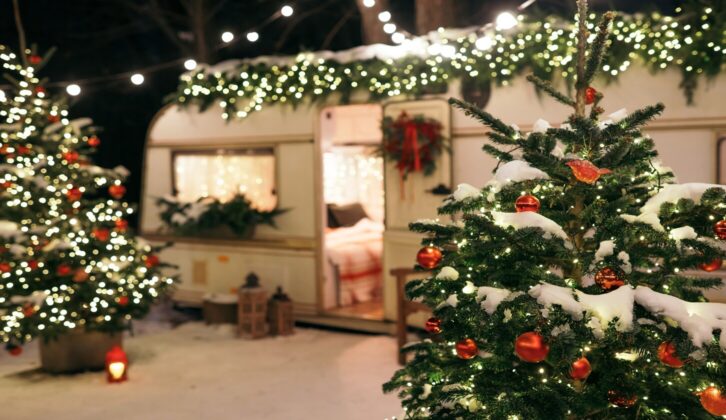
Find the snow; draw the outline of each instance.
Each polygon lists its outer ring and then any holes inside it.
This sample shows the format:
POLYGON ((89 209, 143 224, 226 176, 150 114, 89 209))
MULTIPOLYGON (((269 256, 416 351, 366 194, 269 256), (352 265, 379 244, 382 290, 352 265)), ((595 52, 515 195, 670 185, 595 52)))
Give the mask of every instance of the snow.
POLYGON ((453 194, 453 200, 459 202, 464 201, 468 199, 474 199, 480 197, 481 193, 481 190, 469 184, 463 183, 458 185, 456 190, 453 194))
POLYGON ((538 119, 533 125, 532 133, 543 133, 547 131, 551 126, 548 121, 547 121, 543 119, 538 119))
POLYGON ((623 251, 622 251, 618 253, 617 258, 622 262, 621 266, 625 273, 631 273, 632 271, 632 265, 630 262, 630 256, 627 252, 623 251))
POLYGON ((687 239, 696 239, 698 236, 693 227, 689 226, 683 226, 683 227, 672 229, 669 233, 669 237, 675 241, 678 246, 680 246, 682 240, 687 239))
POLYGON ((208 293, 203 295, 203 300, 213 303, 220 304, 234 304, 238 303, 238 297, 236 294, 226 293, 208 293))
POLYGON ((436 279, 441 280, 458 280, 459 276, 459 275, 458 271, 454 269, 455 268, 448 266, 444 266, 436 276, 436 279))
POLYGON ((688 334, 694 346, 700 347, 711 342, 713 338, 714 330, 720 330, 720 347, 726 352, 726 304, 697 302, 687 302, 670 295, 658 293, 646 287, 638 286, 635 291, 637 303, 652 313, 670 319, 688 334))
POLYGON ((513 213, 492 211, 491 213, 495 223, 500 226, 507 227, 513 227, 519 229, 533 227, 540 228, 545 232, 544 237, 548 239, 554 236, 565 240, 566 245, 569 244, 567 235, 559 224, 546 217, 534 212, 529 212, 513 213))
POLYGON ((519 182, 538 179, 549 179, 549 175, 539 169, 532 167, 528 162, 521 160, 513 160, 501 165, 497 170, 492 180, 487 183, 487 186, 493 186, 495 193, 499 191, 505 186, 514 182, 519 182))
POLYGON ((619 216, 625 220, 629 223, 642 223, 650 226, 655 230, 660 232, 664 232, 665 228, 661 225, 660 220, 657 214, 653 213, 646 213, 638 215, 632 215, 624 214, 619 216))
POLYGON ((595 254, 595 258, 594 262, 598 262, 603 260, 607 256, 613 255, 615 246, 614 240, 608 240, 600 242, 598 249, 595 254))
POLYGON ((456 294, 449 295, 446 300, 445 300, 438 305, 437 308, 438 309, 448 306, 455 308, 458 306, 458 294, 454 293, 456 294))
POLYGON ((441 225, 441 224, 438 220, 432 219, 418 219, 414 221, 415 224, 434 225, 441 225))
POLYGON ((625 119, 628 115, 627 110, 624 108, 622 108, 614 112, 607 116, 615 123, 617 123, 625 119))
POLYGON ((19 227, 19 225, 11 221, 5 220, 0 220, 0 237, 16 237, 21 234, 19 227))
POLYGON ((685 183, 683 184, 667 184, 657 193, 649 199, 641 209, 641 214, 653 213, 657 215, 659 213, 661 205, 665 203, 675 203, 682 199, 690 199, 697 203, 699 202, 705 191, 711 188, 720 188, 726 190, 726 186, 722 185, 702 183, 685 183))
POLYGON ((274 420, 305 418, 323 419, 382 419, 400 415, 402 411, 396 394, 382 394, 381 386, 398 369, 395 340, 391 337, 362 335, 298 328, 294 336, 256 340, 236 339, 232 326, 208 327, 200 323, 190 323, 173 330, 150 333, 125 339, 124 346, 130 358, 129 381, 121 384, 107 384, 103 372, 64 376, 46 375, 37 371, 39 356, 35 345, 26 346, 21 357, 11 357, 4 351, 0 352, 0 394, 2 398, 2 418, 25 419, 52 418, 58 420, 84 420, 129 418, 140 419, 237 419, 274 420))
POLYGON ((481 306, 487 314, 492 315, 501 303, 509 298, 510 300, 512 293, 510 290, 491 287, 479 287, 477 293, 477 301, 481 302, 481 306))

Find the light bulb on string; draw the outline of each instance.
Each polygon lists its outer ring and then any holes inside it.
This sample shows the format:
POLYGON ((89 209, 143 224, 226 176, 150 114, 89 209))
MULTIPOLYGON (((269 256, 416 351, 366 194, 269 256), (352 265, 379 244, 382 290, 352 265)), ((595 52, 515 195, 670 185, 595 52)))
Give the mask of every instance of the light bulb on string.
POLYGON ((77 84, 71 84, 66 87, 66 92, 71 96, 77 96, 81 93, 81 89, 79 85, 77 84))
POLYGON ((395 32, 397 33, 393 33, 391 37, 392 41, 397 44, 400 44, 404 42, 406 38, 405 35, 399 32, 395 32))
POLYGON ((376 3, 375 0, 363 0, 363 5, 368 8, 374 7, 376 3))
POLYGON ((493 45, 493 40, 489 35, 485 35, 477 39, 477 40, 475 44, 476 48, 482 51, 486 51, 490 49, 493 45))
POLYGON ((502 12, 497 16, 496 21, 496 25, 497 29, 503 30, 507 30, 515 27, 518 23, 517 19, 512 13, 508 12, 502 12))
POLYGON ((285 17, 289 17, 293 15, 294 11, 293 7, 292 7, 289 5, 284 5, 281 9, 280 11, 281 15, 285 17))
POLYGON ((393 34, 396 30, 397 28, 395 24, 391 23, 386 23, 383 27, 384 32, 388 34, 393 34))
POLYGON ((254 31, 251 31, 246 34, 246 37, 249 42, 255 42, 259 39, 259 35, 258 33, 254 31))
POLYGON ((139 73, 134 73, 130 78, 132 84, 137 85, 137 86, 143 84, 145 79, 143 75, 139 73))
POLYGON ((195 69, 197 66, 197 62, 193 59, 187 59, 184 63, 184 68, 190 71, 195 69))
POLYGON ((384 23, 390 21, 391 17, 392 17, 390 12, 386 11, 382 11, 384 12, 380 12, 378 16, 379 21, 384 22, 384 23))
POLYGON ((232 32, 226 31, 225 32, 221 34, 221 40, 226 43, 228 43, 234 40, 234 35, 232 32))

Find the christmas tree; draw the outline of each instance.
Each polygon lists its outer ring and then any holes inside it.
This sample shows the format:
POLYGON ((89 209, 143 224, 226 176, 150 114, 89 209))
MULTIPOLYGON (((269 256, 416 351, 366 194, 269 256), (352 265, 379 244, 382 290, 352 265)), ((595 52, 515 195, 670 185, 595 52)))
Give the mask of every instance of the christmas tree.
POLYGON ((50 337, 75 329, 114 332, 128 328, 130 319, 146 315, 152 302, 174 282, 160 273, 161 264, 153 248, 130 233, 127 220, 134 210, 121 199, 126 191, 123 182, 128 174, 125 168, 105 169, 91 164, 90 156, 101 143, 89 119, 70 120, 66 102, 49 94, 36 74, 48 57, 41 57, 27 49, 21 58, 0 44, 0 56, 5 76, 13 85, 0 96, 0 236, 3 240, 0 246, 0 339, 11 353, 19 353, 21 344, 37 336, 50 337))
POLYGON ((531 133, 524 133, 476 107, 453 99, 449 102, 488 126, 491 143, 483 149, 500 160, 493 180, 482 189, 463 184, 438 210, 458 220, 451 224, 423 220, 411 224, 411 230, 427 234, 418 264, 432 273, 429 278, 407 283, 407 297, 420 300, 432 308, 434 315, 425 325, 432 337, 405 348, 414 358, 383 387, 387 392, 398 390, 408 418, 556 419, 567 418, 678 418, 701 419, 726 415, 726 353, 726 305, 706 302, 701 289, 721 285, 721 279, 689 275, 688 270, 716 271, 726 255, 726 187, 706 184, 675 184, 673 173, 659 164, 653 141, 640 130, 664 109, 660 103, 629 114, 622 109, 603 119, 602 94, 590 86, 607 47, 613 13, 605 14, 593 34, 589 34, 585 0, 578 1, 577 70, 572 97, 535 76, 528 78, 536 87, 575 112, 557 129, 540 119, 531 133))

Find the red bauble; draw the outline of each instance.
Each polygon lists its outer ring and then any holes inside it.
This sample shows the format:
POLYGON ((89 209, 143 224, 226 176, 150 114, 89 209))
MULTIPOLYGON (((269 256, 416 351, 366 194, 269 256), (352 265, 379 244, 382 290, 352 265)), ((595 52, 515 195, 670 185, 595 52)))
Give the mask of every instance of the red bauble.
POLYGON ((591 87, 587 87, 585 91, 585 102, 588 106, 589 105, 594 103, 596 99, 597 93, 596 89, 595 89, 591 87))
POLYGON ((699 265, 699 268, 707 272, 712 272, 718 270, 722 267, 723 263, 722 259, 717 257, 717 258, 708 263, 703 263, 699 265))
POLYGON ((0 264, 0 273, 6 273, 11 271, 12 269, 11 265, 9 263, 3 262, 1 263, 0 264))
POLYGON ((86 270, 82 268, 78 268, 74 273, 73 278, 72 280, 77 283, 82 283, 88 280, 89 276, 88 272, 86 272, 86 270))
POLYGON ((124 196, 126 192, 126 188, 122 185, 118 185, 114 184, 115 185, 111 185, 108 189, 109 194, 115 199, 120 199, 124 196))
POLYGON ((29 262, 28 260, 28 267, 33 270, 37 269, 39 265, 38 261, 34 260, 30 260, 29 262))
POLYGON ((520 335, 515 341, 515 353, 522 361, 533 363, 538 363, 546 359, 549 352, 549 347, 542 336, 536 332, 528 332, 520 335))
POLYGON ((30 64, 36 65, 41 63, 42 61, 42 57, 38 55, 33 54, 33 55, 28 56, 28 60, 30 64))
POLYGON ((44 94, 46 93, 46 89, 42 86, 36 86, 34 90, 36 94, 44 94))
POLYGON ((56 123, 60 121, 60 116, 56 115, 48 115, 47 120, 52 123, 56 123))
POLYGON ((67 161, 69 163, 74 163, 78 160, 79 156, 79 154, 75 151, 70 151, 68 152, 64 152, 62 155, 63 159, 67 161))
POLYGON ((25 317, 29 317, 35 314, 36 310, 34 305, 30 303, 27 304, 22 307, 22 312, 25 317))
POLYGON ((127 306, 129 302, 129 298, 126 296, 120 296, 118 299, 118 304, 121 306, 127 306))
POLYGON ((475 341, 469 338, 463 340, 456 343, 456 352, 458 357, 462 359, 467 360, 472 358, 476 356, 479 352, 478 347, 475 341))
POLYGON ((72 269, 69 265, 65 264, 60 264, 56 269, 56 274, 59 276, 67 276, 71 274, 72 273, 72 269))
POLYGON ((152 268, 158 265, 159 264, 159 260, 158 256, 151 254, 147 255, 144 259, 145 265, 148 268, 152 268))
POLYGON ((593 184, 603 175, 612 173, 612 171, 608 169, 603 169, 599 168, 589 161, 585 160, 573 160, 566 163, 566 165, 570 167, 576 179, 581 182, 589 184, 593 184))
POLYGON ((420 249, 417 254, 416 258, 419 265, 427 269, 431 269, 436 268, 441 261, 443 256, 440 249, 432 246, 427 246, 420 249))
POLYGON ((591 365, 587 358, 582 357, 571 364, 570 376, 574 379, 579 380, 584 380, 591 374, 592 370, 591 365))
POLYGON ((6 349, 10 355, 15 356, 19 356, 23 351, 22 347, 17 345, 9 344, 6 347, 6 349))
POLYGON ((128 221, 127 221, 124 219, 117 219, 115 222, 115 227, 118 231, 123 232, 125 232, 128 228, 128 221))
POLYGON ((96 136, 92 136, 87 140, 87 144, 92 147, 98 147, 101 143, 100 139, 96 136))
POLYGON ((21 155, 24 155, 30 153, 31 149, 29 147, 23 146, 17 146, 16 149, 17 153, 21 155))
POLYGON ((110 237, 110 233, 109 229, 105 228, 94 228, 92 231, 91 235, 96 239, 103 242, 108 241, 110 237))
POLYGON ((433 334, 437 334, 441 332, 442 331, 441 326, 441 321, 440 319, 435 317, 431 317, 426 321, 425 326, 425 330, 430 333, 433 334))
POLYGON ((595 276, 595 281, 603 290, 607 291, 619 288, 625 284, 625 282, 620 274, 615 270, 612 269, 612 268, 606 267, 597 272, 595 276))
POLYGON ((79 188, 75 187, 71 187, 66 193, 66 196, 69 201, 74 202, 80 200, 82 196, 82 192, 79 188))
POLYGON ((3 181, 5 182, 0 182, 0 189, 2 189, 2 190, 10 188, 13 184, 12 183, 8 181, 3 181))
POLYGON ((515 202, 515 206, 516 212, 538 212, 540 208, 540 202, 535 196, 527 194, 528 195, 523 195, 517 198, 515 202))
POLYGON ((615 390, 609 390, 608 393, 608 401, 613 404, 619 407, 624 408, 628 408, 634 406, 638 399, 637 395, 627 395, 615 390))
POLYGON ((721 392, 718 388, 711 386, 700 393, 700 401, 704 409, 714 416, 722 416, 726 415, 726 399, 721 394, 721 392))
POLYGON ((718 238, 722 240, 726 240, 726 220, 721 220, 717 222, 714 225, 713 229, 718 238))
POLYGON ((661 362, 667 366, 674 368, 679 368, 683 367, 685 363, 677 357, 676 346, 672 343, 667 341, 660 344, 658 348, 658 357, 661 362))

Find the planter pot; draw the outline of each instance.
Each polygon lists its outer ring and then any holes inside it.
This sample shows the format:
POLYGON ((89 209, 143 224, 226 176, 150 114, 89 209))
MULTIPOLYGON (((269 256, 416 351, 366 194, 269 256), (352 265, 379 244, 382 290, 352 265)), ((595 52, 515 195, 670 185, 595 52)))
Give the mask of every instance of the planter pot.
POLYGON ((40 344, 41 367, 44 371, 55 374, 80 372, 90 370, 104 370, 106 354, 113 346, 122 344, 122 333, 111 334, 93 331, 89 332, 81 330, 72 330, 71 332, 59 336, 55 339, 41 339, 40 344))

